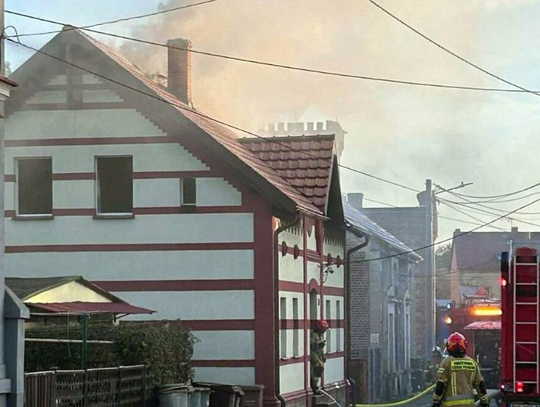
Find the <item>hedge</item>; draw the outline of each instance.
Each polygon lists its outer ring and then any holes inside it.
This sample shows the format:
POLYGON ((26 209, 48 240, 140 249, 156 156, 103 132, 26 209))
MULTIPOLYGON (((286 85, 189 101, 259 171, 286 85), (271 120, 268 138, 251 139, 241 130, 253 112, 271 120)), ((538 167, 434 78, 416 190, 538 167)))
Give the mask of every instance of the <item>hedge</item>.
MULTIPOLYGON (((160 385, 171 383, 181 383, 192 379, 193 375, 191 360, 193 353, 193 347, 197 340, 180 322, 124 323, 117 325, 109 323, 89 323, 88 340, 104 340, 113 341, 113 344, 88 344, 88 360, 87 367, 92 368, 146 364, 150 366, 154 383, 160 385)), ((54 368, 62 370, 80 369, 82 344, 76 343, 57 343, 27 342, 25 348, 25 371, 30 372, 50 370, 54 368)), ((27 329, 26 338, 67 339, 81 339, 81 331, 79 326, 66 324, 27 329)))

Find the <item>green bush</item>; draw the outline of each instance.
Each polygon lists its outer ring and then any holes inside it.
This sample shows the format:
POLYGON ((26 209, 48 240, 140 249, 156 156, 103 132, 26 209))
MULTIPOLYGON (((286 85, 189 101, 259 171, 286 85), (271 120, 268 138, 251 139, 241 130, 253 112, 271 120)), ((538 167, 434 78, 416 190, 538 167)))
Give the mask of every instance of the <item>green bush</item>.
MULTIPOLYGON (((158 322, 154 323, 124 323, 117 325, 102 323, 89 323, 88 339, 113 341, 113 344, 88 344, 88 360, 87 367, 92 368, 146 364, 150 366, 155 385, 184 382, 192 378, 193 372, 191 365, 191 359, 193 352, 193 346, 197 339, 180 322, 171 322, 167 323, 158 322)), ((25 348, 25 371, 30 372, 48 370, 55 368, 63 370, 81 369, 81 356, 82 344, 48 343, 27 342, 25 348)), ((30 329, 26 331, 26 338, 67 339, 82 339, 81 330, 76 326, 62 326, 57 325, 30 329)))

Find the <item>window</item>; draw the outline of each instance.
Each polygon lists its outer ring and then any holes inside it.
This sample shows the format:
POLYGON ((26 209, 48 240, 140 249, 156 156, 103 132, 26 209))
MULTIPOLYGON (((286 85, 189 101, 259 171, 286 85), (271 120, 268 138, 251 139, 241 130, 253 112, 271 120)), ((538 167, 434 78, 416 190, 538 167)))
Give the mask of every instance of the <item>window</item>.
POLYGON ((17 203, 18 215, 52 215, 52 158, 20 158, 16 160, 17 166, 17 203))
POLYGON ((196 206, 196 178, 184 178, 181 182, 181 205, 186 206, 196 206))
POLYGON ((299 305, 298 298, 293 298, 292 302, 293 308, 293 319, 294 323, 293 338, 293 357, 298 357, 300 353, 299 334, 299 328, 298 324, 299 316, 299 305))
MULTIPOLYGON (((341 333, 342 327, 341 329, 340 325, 336 325, 336 351, 339 352, 342 350, 341 343, 341 333)), ((341 301, 338 300, 336 304, 336 318, 337 324, 341 324, 341 301)))
MULTIPOLYGON (((326 347, 327 353, 332 353, 332 330, 330 329, 326 331, 326 347)), ((326 315, 326 319, 330 324, 331 316, 331 302, 330 300, 326 300, 326 304, 325 311, 326 315)))
POLYGON ((388 319, 388 361, 389 371, 394 372, 396 367, 395 362, 395 331, 394 314, 389 312, 388 319))
MULTIPOLYGON (((280 358, 287 358, 287 327, 281 324, 280 335, 280 358)), ((287 318, 287 302, 285 297, 280 297, 280 319, 285 325, 287 318)))
POLYGON ((133 210, 133 161, 132 157, 97 157, 97 208, 99 214, 132 214, 133 210))

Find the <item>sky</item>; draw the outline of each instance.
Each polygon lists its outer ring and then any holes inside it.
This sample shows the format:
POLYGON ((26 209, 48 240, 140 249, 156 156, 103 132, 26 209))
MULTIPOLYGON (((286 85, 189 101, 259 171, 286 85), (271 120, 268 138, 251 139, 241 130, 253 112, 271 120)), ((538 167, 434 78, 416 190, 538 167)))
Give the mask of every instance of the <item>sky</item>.
MULTIPOLYGON (((538 182, 540 141, 540 99, 535 95, 432 89, 295 72, 193 55, 193 99, 196 107, 212 117, 255 131, 270 122, 338 120, 348 133, 341 164, 421 190, 427 178, 448 189, 464 182, 473 184, 458 191, 473 195, 494 195, 518 190, 538 182)), ((511 88, 454 58, 404 27, 366 0, 220 0, 214 3, 144 19, 104 26, 97 29, 162 43, 178 37, 191 39, 193 49, 310 68, 411 81, 494 88, 511 88)), ((500 76, 527 88, 540 90, 540 49, 537 45, 540 34, 540 2, 532 0, 432 0, 428 2, 409 0, 376 0, 384 7, 420 31, 463 57, 500 76)), ((87 25, 192 3, 197 0, 118 0, 114 1, 48 0, 6 0, 6 9, 77 25, 87 25)), ((363 192, 367 198, 402 206, 417 206, 415 193, 341 169, 342 192, 363 192)), ((91 34, 112 46, 149 73, 166 73, 166 51, 160 48, 140 45, 91 34)), ((505 221, 496 222, 497 226, 506 229, 516 225, 521 230, 540 230, 540 207, 540 202, 514 217, 536 225, 505 221)), ((14 26, 20 34, 54 30, 57 26, 7 14, 5 24, 14 26)), ((30 51, 8 43, 6 58, 15 69, 32 55, 30 51)), ((455 228, 467 230, 476 226, 458 221, 440 219, 440 238, 447 238, 455 228)), ((518 201, 488 205, 510 211, 540 197, 536 195, 518 201)), ((479 223, 450 208, 440 206, 439 215, 479 223)), ((28 45, 38 48, 53 37, 47 36, 20 38, 28 45)), ((458 207, 485 223, 497 216, 470 212, 468 208, 458 207)))

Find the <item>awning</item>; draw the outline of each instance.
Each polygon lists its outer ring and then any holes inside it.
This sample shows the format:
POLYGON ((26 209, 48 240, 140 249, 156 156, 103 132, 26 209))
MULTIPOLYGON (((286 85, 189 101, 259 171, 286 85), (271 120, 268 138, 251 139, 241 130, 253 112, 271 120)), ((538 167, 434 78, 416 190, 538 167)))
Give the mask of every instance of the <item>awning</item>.
POLYGON ((470 324, 464 327, 466 328, 463 329, 474 330, 501 330, 501 322, 499 321, 478 321, 470 324))
POLYGON ((127 303, 101 302, 65 302, 63 303, 26 303, 27 307, 36 308, 52 313, 92 314, 112 313, 115 314, 153 314, 155 311, 131 305, 127 303))

